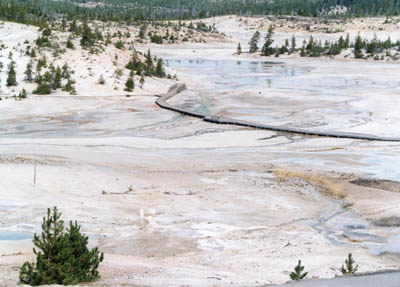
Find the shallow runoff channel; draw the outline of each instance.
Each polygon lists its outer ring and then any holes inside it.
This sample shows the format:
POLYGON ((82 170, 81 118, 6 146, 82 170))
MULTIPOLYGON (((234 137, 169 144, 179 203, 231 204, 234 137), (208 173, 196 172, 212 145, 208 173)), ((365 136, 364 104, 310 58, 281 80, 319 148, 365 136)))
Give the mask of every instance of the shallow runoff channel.
MULTIPOLYGON (((200 117, 209 122, 220 117, 227 119, 222 123, 246 126, 240 122, 252 123, 248 127, 266 126, 270 124, 277 127, 269 129, 274 131, 309 130, 311 135, 329 136, 360 140, 370 140, 394 142, 400 141, 400 137, 388 137, 384 135, 371 135, 354 132, 346 132, 347 129, 353 130, 360 126, 367 125, 373 121, 373 115, 367 107, 363 109, 356 104, 364 99, 360 96, 364 89, 374 89, 376 85, 365 80, 361 86, 358 78, 345 77, 334 80, 327 78, 313 77, 313 68, 309 66, 289 66, 279 62, 219 60, 170 60, 166 63, 172 68, 199 78, 204 85, 194 88, 189 85, 187 90, 180 92, 179 87, 157 100, 158 104, 167 108, 189 115, 200 117)), ((313 195, 319 200, 328 202, 329 208, 317 218, 298 222, 312 227, 318 232, 323 234, 332 244, 339 245, 361 246, 370 249, 371 253, 379 254, 385 252, 399 253, 398 248, 392 248, 400 239, 398 228, 391 228, 392 234, 388 239, 377 235, 378 228, 366 220, 342 207, 342 202, 327 197, 317 192, 313 195), (352 238, 359 243, 349 243, 348 238, 352 238)), ((307 165, 307 156, 298 155, 303 164, 307 165)), ((306 131, 298 134, 307 135, 306 131)))

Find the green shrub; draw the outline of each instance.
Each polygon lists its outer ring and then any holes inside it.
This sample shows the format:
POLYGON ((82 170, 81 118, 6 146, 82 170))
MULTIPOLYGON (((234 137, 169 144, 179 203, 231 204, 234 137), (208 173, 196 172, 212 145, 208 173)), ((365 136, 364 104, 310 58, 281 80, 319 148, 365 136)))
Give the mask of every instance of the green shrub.
POLYGON ((21 89, 23 90, 19 93, 18 98, 21 99, 26 99, 27 97, 27 93, 25 89, 21 89))
POLYGON ((129 92, 133 91, 133 90, 135 87, 135 85, 133 77, 129 77, 126 82, 125 84, 125 88, 124 90, 129 92))
POLYGON ((46 95, 51 93, 51 87, 49 83, 47 82, 41 82, 33 92, 35 94, 42 95, 46 95))
POLYGON ((120 41, 118 41, 114 44, 117 49, 123 49, 124 47, 124 43, 123 42, 119 40, 120 41))

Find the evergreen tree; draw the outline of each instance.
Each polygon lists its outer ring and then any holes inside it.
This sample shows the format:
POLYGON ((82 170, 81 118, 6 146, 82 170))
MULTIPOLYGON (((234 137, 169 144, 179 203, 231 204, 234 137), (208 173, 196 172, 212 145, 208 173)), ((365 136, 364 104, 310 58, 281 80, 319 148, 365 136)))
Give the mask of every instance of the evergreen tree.
POLYGON ((128 77, 128 78, 125 84, 125 91, 132 92, 135 86, 134 84, 134 80, 133 77, 128 77))
POLYGON ((68 78, 67 82, 63 88, 61 89, 64 91, 70 92, 70 94, 75 94, 75 89, 73 83, 74 85, 74 81, 69 78, 68 78))
POLYGON ((291 44, 291 46, 290 53, 294 53, 296 50, 296 40, 295 35, 292 35, 291 44))
POLYGON ((345 265, 347 266, 342 265, 341 270, 342 274, 345 275, 353 275, 357 272, 358 268, 358 265, 354 265, 355 263, 354 259, 353 258, 351 252, 350 254, 349 252, 348 257, 345 261, 345 265))
POLYGON ((350 47, 350 37, 348 33, 347 34, 345 40, 345 44, 344 48, 347 49, 350 47))
POLYGON ((143 75, 142 74, 139 82, 141 90, 142 88, 143 90, 143 86, 145 82, 145 79, 143 75))
POLYGON ((356 59, 364 58, 363 57, 362 49, 363 47, 363 42, 360 35, 359 34, 356 38, 355 44, 354 47, 354 55, 356 59))
POLYGON ((62 78, 67 79, 71 78, 70 77, 71 71, 70 73, 69 67, 67 63, 65 63, 62 67, 62 75, 61 73, 62 78))
POLYGON ((241 55, 242 51, 241 45, 239 41, 237 48, 237 52, 236 53, 237 55, 241 55))
POLYGON ((51 71, 46 71, 43 76, 43 81, 44 81, 48 83, 52 83, 53 81, 53 77, 54 73, 49 72, 51 71))
POLYGON ((26 80, 30 82, 34 81, 33 80, 33 69, 32 71, 33 64, 31 60, 27 65, 26 70, 24 73, 26 76, 26 80))
POLYGON ((37 87, 33 92, 33 94, 44 95, 50 94, 51 92, 51 85, 47 82, 42 80, 38 85, 37 87))
POLYGON ((253 35, 249 43, 249 53, 254 53, 258 51, 258 43, 260 38, 260 34, 259 31, 256 31, 253 35))
POLYGON ((120 78, 123 74, 123 70, 118 68, 117 68, 114 73, 116 78, 119 79, 120 79, 120 78))
POLYGON ((97 83, 101 85, 105 85, 105 80, 102 74, 101 74, 97 82, 97 83))
POLYGON ((304 268, 305 267, 301 265, 301 259, 300 261, 299 259, 298 264, 295 268, 295 271, 290 274, 290 278, 293 280, 301 280, 305 278, 307 276, 308 272, 303 272, 304 268))
POLYGON ((71 37, 68 37, 67 41, 66 46, 68 49, 74 49, 74 46, 71 40, 71 37))
POLYGON ((306 46, 306 50, 309 52, 311 52, 314 48, 314 40, 312 35, 310 35, 309 40, 306 46))
POLYGON ((151 76, 153 74, 154 66, 150 50, 149 48, 148 51, 146 55, 145 66, 145 71, 146 75, 151 76))
POLYGON ((344 49, 345 47, 345 41, 341 35, 338 41, 338 45, 339 49, 344 49))
POLYGON ((83 25, 82 31, 82 35, 81 40, 80 42, 82 47, 87 48, 93 46, 95 39, 94 35, 86 21, 83 25))
POLYGON ((274 54, 275 53, 275 49, 271 47, 271 46, 274 41, 272 38, 273 34, 273 27, 274 26, 270 25, 266 36, 265 38, 265 42, 263 46, 261 51, 261 55, 265 56, 269 56, 274 54))
POLYGON ((165 72, 163 67, 163 63, 162 59, 158 59, 157 62, 155 73, 156 76, 159 77, 165 77, 165 72))
POLYGON ((36 263, 25 262, 20 269, 19 279, 22 284, 26 284, 34 286, 56 284, 68 285, 75 284, 82 282, 89 282, 99 278, 98 268, 99 263, 103 261, 103 253, 100 253, 97 248, 90 250, 88 248, 88 237, 84 235, 80 232, 80 226, 76 223, 71 222, 65 233, 63 221, 60 219, 61 215, 55 206, 52 213, 48 208, 47 217, 43 218, 42 231, 40 238, 36 233, 34 236, 33 243, 37 247, 33 249, 36 259, 36 263))
POLYGON ((73 20, 70 26, 70 27, 69 31, 73 33, 75 33, 77 30, 77 25, 76 20, 73 20))
POLYGON ((62 74, 61 69, 58 65, 56 70, 55 68, 55 70, 53 78, 53 83, 52 88, 53 90, 57 90, 57 89, 61 88, 62 74))
POLYGON ((11 62, 9 69, 7 80, 6 86, 15 86, 17 85, 16 76, 15 66, 14 62, 11 62))
POLYGON ((143 24, 140 29, 138 36, 140 39, 144 39, 145 37, 146 28, 146 24, 143 24))
POLYGON ((62 31, 65 31, 66 27, 66 19, 63 17, 62 21, 61 26, 62 31))
POLYGON ((27 93, 25 89, 21 89, 23 90, 19 93, 18 97, 19 99, 23 99, 27 98, 27 93))

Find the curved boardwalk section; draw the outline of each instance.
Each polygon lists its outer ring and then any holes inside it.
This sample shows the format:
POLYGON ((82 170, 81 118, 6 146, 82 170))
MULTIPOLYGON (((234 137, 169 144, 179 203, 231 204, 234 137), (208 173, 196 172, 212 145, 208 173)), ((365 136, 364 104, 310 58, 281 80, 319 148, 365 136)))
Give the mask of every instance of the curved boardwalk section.
POLYGON ((400 138, 388 137, 382 137, 366 134, 355 133, 337 132, 331 131, 333 132, 312 131, 287 127, 281 127, 256 123, 244 121, 223 117, 214 116, 212 115, 193 111, 168 104, 167 100, 178 94, 187 88, 185 84, 175 84, 169 88, 169 90, 166 94, 162 95, 156 100, 156 104, 162 108, 177 112, 186 115, 203 119, 204 121, 217 124, 222 124, 242 126, 279 132, 291 133, 296 134, 312 136, 353 139, 375 141, 396 142, 400 142, 400 138))

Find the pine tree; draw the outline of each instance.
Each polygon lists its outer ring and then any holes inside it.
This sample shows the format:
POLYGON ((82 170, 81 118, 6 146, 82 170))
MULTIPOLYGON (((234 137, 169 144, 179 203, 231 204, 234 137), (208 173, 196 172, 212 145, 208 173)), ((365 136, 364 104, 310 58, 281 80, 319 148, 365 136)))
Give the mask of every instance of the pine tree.
POLYGON ((72 250, 73 256, 71 260, 70 260, 72 268, 71 269, 74 274, 70 277, 75 277, 75 279, 71 278, 74 282, 89 282, 97 279, 101 276, 98 271, 99 264, 103 261, 104 256, 103 253, 100 253, 97 247, 90 250, 88 248, 88 237, 80 232, 80 228, 81 228, 75 220, 74 224, 71 220, 69 228, 66 229, 65 237, 68 239, 70 249, 72 250))
POLYGON ((263 46, 261 51, 261 55, 266 56, 270 56, 274 54, 275 53, 275 49, 271 47, 271 46, 274 41, 272 38, 273 34, 273 27, 274 26, 270 25, 266 36, 265 38, 265 42, 263 46))
POLYGON ((73 33, 77 31, 77 25, 76 20, 72 20, 74 21, 71 23, 69 31, 73 33))
POLYGON ((69 78, 67 81, 67 82, 63 88, 62 89, 63 91, 70 92, 71 94, 75 92, 75 89, 73 83, 74 85, 74 81, 69 78))
POLYGON ((341 35, 338 41, 339 50, 340 49, 344 49, 345 47, 345 41, 341 35))
POLYGON ((363 45, 362 40, 360 35, 359 34, 356 38, 356 39, 354 47, 354 55, 356 59, 364 58, 363 57, 362 49, 363 45))
POLYGON ((67 63, 65 63, 62 67, 62 75, 61 73, 62 78, 67 79, 71 78, 70 77, 71 71, 70 73, 69 67, 67 63))
POLYGON ((154 66, 151 54, 150 49, 149 49, 145 57, 146 57, 145 64, 145 74, 149 76, 151 76, 152 75, 154 70, 154 66))
POLYGON ((16 77, 16 73, 14 65, 14 62, 11 62, 8 74, 7 81, 6 85, 9 86, 16 86, 17 84, 16 77))
POLYGON ((105 80, 102 74, 101 74, 97 82, 97 83, 101 85, 105 85, 105 80))
POLYGON ((34 286, 52 284, 58 284, 67 285, 76 284, 80 282, 87 282, 95 280, 100 277, 98 270, 99 263, 103 261, 103 253, 100 253, 97 248, 90 250, 87 248, 88 242, 88 237, 82 234, 77 223, 70 222, 70 227, 65 231, 61 215, 55 206, 52 213, 48 208, 47 217, 43 217, 42 232, 40 237, 35 233, 33 243, 37 247, 33 249, 36 259, 36 263, 25 262, 20 269, 19 279, 22 284, 26 284, 34 286))
POLYGON ((253 35, 249 43, 249 53, 254 53, 258 51, 258 43, 260 38, 260 34, 259 31, 256 31, 253 35))
POLYGON ((147 25, 143 24, 140 29, 138 36, 140 39, 144 39, 145 38, 146 26, 147 25))
POLYGON ((125 85, 125 91, 130 92, 132 92, 135 86, 134 84, 134 80, 133 77, 129 77, 126 82, 125 85))
POLYGON ((353 275, 357 272, 358 268, 358 265, 355 265, 354 267, 355 262, 353 258, 351 252, 350 254, 349 252, 348 257, 345 261, 345 265, 347 266, 342 265, 341 270, 341 271, 343 275, 353 275))
POLYGON ((311 52, 314 48, 314 39, 312 35, 310 35, 309 40, 306 46, 306 50, 309 52, 311 52))
POLYGON ((61 88, 62 74, 61 69, 58 65, 56 70, 55 68, 55 70, 53 78, 53 83, 52 88, 53 90, 57 90, 57 89, 61 88))
POLYGON ((141 90, 142 88, 143 90, 143 86, 145 82, 145 79, 143 75, 142 74, 139 82, 141 90))
POLYGON ((33 74, 32 67, 33 65, 31 61, 27 64, 26 71, 24 73, 26 76, 26 80, 30 82, 33 81, 33 74))
POLYGON ((350 37, 348 33, 347 34, 345 40, 345 44, 344 48, 347 49, 350 47, 350 37))
POLYGON ((295 271, 290 274, 290 278, 293 280, 301 280, 305 278, 307 276, 308 272, 303 272, 304 268, 305 267, 301 265, 301 259, 300 261, 299 259, 298 264, 295 268, 295 271))
POLYGON ((301 57, 305 57, 307 55, 305 50, 306 40, 305 41, 304 39, 303 44, 300 50, 300 55, 301 57))
POLYGON ((66 46, 68 49, 74 49, 74 46, 71 40, 71 37, 68 37, 67 41, 66 46))
POLYGON ((62 31, 64 32, 66 28, 66 19, 63 17, 62 21, 61 26, 62 31))
POLYGON ((241 45, 239 41, 237 48, 237 55, 241 55, 242 51, 241 45))
POLYGON ((94 43, 95 39, 94 40, 94 36, 88 24, 85 22, 83 25, 82 33, 82 37, 80 42, 82 47, 87 48, 87 47, 91 47, 94 43))
POLYGON ((294 53, 296 50, 296 40, 295 35, 292 35, 291 44, 291 46, 290 53, 294 53))
POLYGON ((155 73, 155 74, 157 77, 161 77, 161 78, 165 77, 165 72, 163 67, 163 63, 162 59, 158 59, 157 62, 155 73))
POLYGON ((19 99, 23 99, 27 98, 27 93, 25 89, 21 89, 23 90, 19 93, 18 97, 19 99))
POLYGON ((51 87, 49 83, 45 81, 42 80, 38 85, 36 89, 33 92, 33 94, 44 95, 50 94, 51 92, 51 87))

